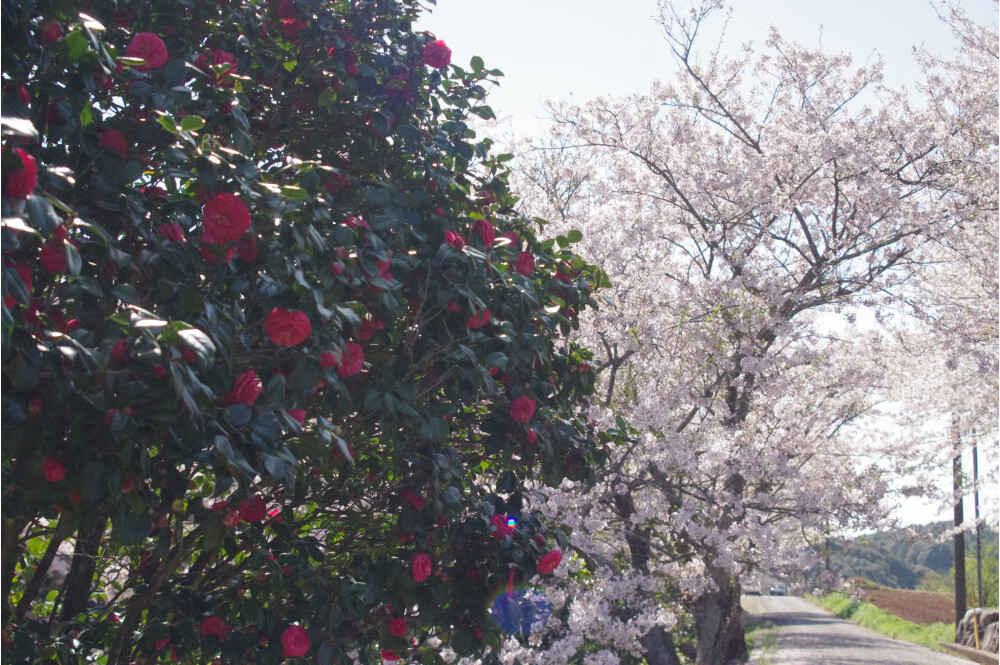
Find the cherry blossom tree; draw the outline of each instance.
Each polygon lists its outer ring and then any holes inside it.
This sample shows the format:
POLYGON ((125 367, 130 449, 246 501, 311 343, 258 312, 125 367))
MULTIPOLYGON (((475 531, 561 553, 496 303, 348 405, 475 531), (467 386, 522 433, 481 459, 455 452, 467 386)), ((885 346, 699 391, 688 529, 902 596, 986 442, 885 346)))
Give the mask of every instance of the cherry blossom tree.
MULTIPOLYGON (((535 645, 561 655, 599 648, 576 632, 585 625, 608 646, 632 640, 632 655, 653 663, 676 663, 689 615, 695 663, 721 663, 738 656, 744 645, 740 623, 740 578, 752 565, 777 570, 803 559, 783 536, 790 530, 814 535, 832 527, 874 525, 885 516, 886 466, 865 457, 872 449, 883 463, 904 453, 858 425, 888 394, 885 334, 855 329, 853 318, 862 307, 884 317, 915 301, 925 274, 941 251, 965 253, 984 236, 969 233, 971 223, 995 224, 996 30, 975 32, 974 42, 995 47, 978 61, 965 48, 950 66, 952 84, 978 71, 983 80, 953 97, 931 79, 927 87, 945 96, 924 104, 882 84, 880 62, 857 66, 845 54, 828 54, 794 44, 772 31, 764 50, 726 59, 717 51, 698 57, 697 34, 722 3, 706 3, 688 15, 664 3, 660 20, 680 74, 671 83, 654 83, 649 94, 553 106, 554 136, 521 162, 519 186, 532 211, 558 221, 552 234, 586 231, 585 255, 606 270, 614 286, 609 304, 586 317, 585 338, 595 350, 602 384, 594 415, 611 424, 611 409, 625 415, 638 432, 636 444, 615 450, 595 495, 585 504, 572 494, 549 497, 548 509, 571 522, 582 573, 564 572, 580 593, 569 597, 548 638, 536 637, 535 645), (953 105, 961 106, 970 127, 951 122, 953 105), (830 334, 830 317, 840 317, 848 329, 830 334)), ((981 270, 987 295, 997 263, 995 242, 964 266, 981 270)), ((990 316, 986 307, 973 334, 988 339, 990 316)))

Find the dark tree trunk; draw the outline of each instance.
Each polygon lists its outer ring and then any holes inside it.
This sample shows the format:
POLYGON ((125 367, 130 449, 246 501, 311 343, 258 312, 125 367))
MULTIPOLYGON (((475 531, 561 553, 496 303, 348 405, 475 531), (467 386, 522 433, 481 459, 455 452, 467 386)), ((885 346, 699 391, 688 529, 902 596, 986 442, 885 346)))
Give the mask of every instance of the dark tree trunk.
POLYGON ((661 626, 656 626, 639 640, 643 648, 643 656, 648 665, 680 665, 676 649, 669 632, 661 626))
POLYGON ((71 566, 64 583, 63 602, 61 617, 62 621, 69 621, 86 609, 90 598, 101 538, 104 530, 104 522, 98 518, 99 527, 93 527, 86 534, 81 530, 77 538, 71 566))
POLYGON ((710 566, 709 573, 717 588, 704 594, 696 600, 693 610, 697 643, 696 665, 724 665, 739 658, 746 650, 745 636, 742 626, 742 609, 740 603, 740 586, 737 580, 726 571, 710 566))
MULTIPOLYGON (((657 625, 639 640, 643 650, 643 656, 648 665, 680 665, 676 648, 668 631, 657 625)), ((626 540, 629 547, 632 568, 648 574, 651 550, 650 531, 634 525, 626 534, 626 540)), ((630 494, 620 493, 613 496, 616 511, 625 524, 635 512, 634 500, 630 494)))
POLYGON ((20 536, 21 532, 27 524, 27 520, 23 519, 5 520, 2 527, 2 567, 2 581, 4 597, 3 614, 3 623, 6 624, 13 608, 10 602, 12 585, 20 555, 20 536))

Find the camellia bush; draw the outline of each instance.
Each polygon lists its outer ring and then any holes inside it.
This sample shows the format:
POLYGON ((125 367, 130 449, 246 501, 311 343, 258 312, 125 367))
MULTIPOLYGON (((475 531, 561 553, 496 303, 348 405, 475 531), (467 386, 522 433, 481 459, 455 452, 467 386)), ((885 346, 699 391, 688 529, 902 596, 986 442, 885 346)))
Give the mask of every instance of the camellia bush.
POLYGON ((560 566, 566 533, 525 507, 529 484, 591 479, 616 431, 597 433, 578 415, 595 382, 589 352, 566 340, 605 276, 569 251, 577 232, 540 242, 535 222, 513 216, 504 161, 466 125, 471 115, 491 117, 484 90, 501 74, 474 57, 467 69, 452 63, 446 42, 413 30, 416 1, 345 0, 81 2, 3 2, 3 419, 3 649, 11 663, 275 662, 303 657, 324 663, 405 659, 434 664, 450 653, 475 656, 499 644, 503 630, 490 611, 490 598, 560 566))

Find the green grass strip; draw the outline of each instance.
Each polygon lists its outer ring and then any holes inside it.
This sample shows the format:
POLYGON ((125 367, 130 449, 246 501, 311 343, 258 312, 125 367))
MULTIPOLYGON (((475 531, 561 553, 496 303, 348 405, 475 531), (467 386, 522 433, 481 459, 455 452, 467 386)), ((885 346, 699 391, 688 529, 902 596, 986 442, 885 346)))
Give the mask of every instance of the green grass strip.
POLYGON ((757 655, 756 665, 772 665, 771 658, 776 650, 777 642, 777 631, 772 622, 751 619, 745 621, 743 625, 745 633, 747 652, 741 655, 741 661, 746 662, 750 659, 754 649, 759 647, 760 651, 757 655))
POLYGON ((817 604, 839 617, 848 619, 888 637, 923 645, 941 651, 940 642, 954 642, 955 628, 953 623, 938 623, 923 625, 909 622, 886 612, 872 604, 859 602, 842 593, 832 592, 811 599, 817 604))

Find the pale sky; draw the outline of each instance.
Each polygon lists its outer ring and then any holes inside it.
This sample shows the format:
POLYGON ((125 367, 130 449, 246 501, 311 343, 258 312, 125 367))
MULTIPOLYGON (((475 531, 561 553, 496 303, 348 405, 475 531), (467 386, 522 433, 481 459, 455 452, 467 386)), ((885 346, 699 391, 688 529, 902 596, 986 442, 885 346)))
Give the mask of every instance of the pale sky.
MULTIPOLYGON (((561 99, 572 94, 578 102, 599 95, 647 92, 653 78, 669 78, 673 64, 659 25, 652 20, 658 6, 654 0, 439 0, 417 25, 417 29, 431 31, 451 47, 455 64, 466 67, 474 54, 483 57, 487 67, 504 71, 500 86, 490 93, 489 103, 500 118, 510 116, 515 130, 537 134, 544 98, 561 99)), ((849 51, 861 62, 877 51, 885 61, 887 82, 896 84, 914 81, 920 73, 913 61, 911 46, 924 44, 932 53, 947 54, 955 47, 947 28, 938 19, 930 0, 736 0, 725 43, 736 46, 749 40, 762 47, 770 25, 776 25, 787 38, 829 51, 849 51)), ((961 0, 961 5, 980 22, 997 22, 996 9, 992 0, 961 0)))

